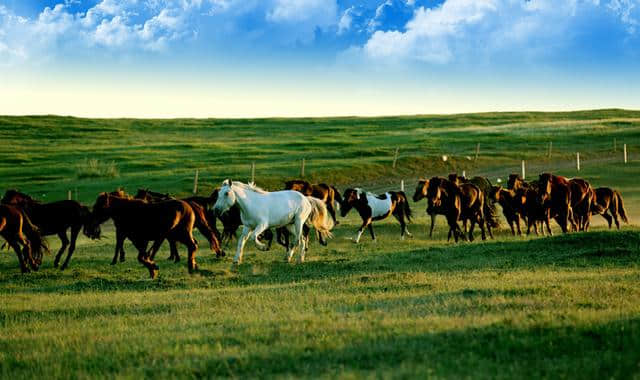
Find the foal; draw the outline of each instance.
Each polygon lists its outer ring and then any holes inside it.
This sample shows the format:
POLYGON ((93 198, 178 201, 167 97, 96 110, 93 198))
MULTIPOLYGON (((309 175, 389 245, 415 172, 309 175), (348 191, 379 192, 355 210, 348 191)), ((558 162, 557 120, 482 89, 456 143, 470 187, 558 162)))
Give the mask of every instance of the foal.
POLYGON ((394 192, 390 191, 386 193, 378 195, 368 192, 365 193, 362 189, 357 188, 353 189, 346 189, 343 196, 343 203, 341 206, 341 214, 344 218, 352 208, 356 209, 361 217, 363 222, 356 236, 355 243, 358 243, 365 228, 368 227, 372 238, 375 242, 376 238, 373 229, 372 222, 384 219, 393 214, 400 224, 401 228, 401 238, 404 239, 404 235, 412 236, 408 231, 405 220, 411 222, 411 212, 407 197, 403 191, 394 192))

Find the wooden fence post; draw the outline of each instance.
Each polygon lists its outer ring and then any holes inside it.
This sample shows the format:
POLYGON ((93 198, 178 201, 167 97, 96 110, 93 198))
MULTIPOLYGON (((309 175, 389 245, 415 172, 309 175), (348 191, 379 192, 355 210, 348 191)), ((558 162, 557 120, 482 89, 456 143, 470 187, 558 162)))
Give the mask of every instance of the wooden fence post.
POLYGON ((627 151, 627 145, 625 144, 623 144, 624 159, 624 163, 627 164, 628 160, 627 151))
POLYGON ((303 158, 301 164, 301 177, 304 178, 305 174, 305 160, 306 162, 305 158, 303 158))
POLYGON ((199 171, 200 170, 196 169, 194 178, 193 193, 193 194, 197 194, 198 183, 199 171))
POLYGON ((398 156, 399 154, 399 148, 396 148, 393 161, 393 166, 392 164, 393 169, 396 169, 398 156))
POLYGON ((72 198, 72 194, 71 190, 68 190, 68 200, 71 200, 72 198))
POLYGON ((400 185, 401 191, 405 192, 404 191, 404 180, 401 180, 401 184, 400 185))
POLYGON ((465 177, 466 179, 466 172, 464 169, 462 172, 462 177, 465 177))
POLYGON ((525 179, 526 178, 525 165, 525 160, 522 160, 521 165, 521 169, 522 179, 525 179))
POLYGON ((580 171, 580 154, 578 151, 576 154, 576 167, 577 171, 580 171))

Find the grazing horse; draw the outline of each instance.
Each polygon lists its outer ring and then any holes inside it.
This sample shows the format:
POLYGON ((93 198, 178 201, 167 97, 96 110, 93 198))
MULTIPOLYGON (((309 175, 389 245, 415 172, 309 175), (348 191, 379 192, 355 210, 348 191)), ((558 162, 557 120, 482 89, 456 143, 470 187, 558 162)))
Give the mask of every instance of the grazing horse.
POLYGON ((342 199, 339 193, 335 187, 323 183, 317 184, 310 184, 309 182, 302 180, 292 180, 285 182, 285 190, 293 190, 301 192, 304 196, 312 196, 325 202, 327 209, 336 225, 340 223, 337 221, 334 206, 337 202, 342 202, 342 199))
POLYGON ((486 240, 484 213, 484 196, 481 191, 477 186, 470 183, 465 183, 459 186, 445 178, 438 177, 434 177, 429 180, 429 185, 427 191, 427 197, 430 208, 438 208, 446 210, 446 215, 449 226, 448 240, 453 236, 456 242, 461 235, 464 239, 464 236, 457 222, 460 220, 465 221, 469 220, 471 223, 469 231, 469 240, 473 241, 473 232, 476 222, 480 225, 483 240, 486 240))
POLYGON ((555 219, 558 223, 564 233, 569 232, 569 223, 572 222, 571 193, 571 188, 568 178, 553 175, 549 173, 540 174, 538 182, 539 186, 537 195, 538 203, 546 209, 549 209, 551 215, 555 215, 555 219))
POLYGON ((330 237, 333 223, 329 217, 325 203, 313 197, 305 196, 299 192, 290 190, 271 192, 265 191, 253 184, 246 184, 228 179, 222 183, 214 209, 216 215, 222 214, 237 204, 239 208, 243 227, 242 235, 238 240, 237 252, 234 258, 234 264, 242 263, 243 250, 247 241, 251 236, 259 250, 266 250, 267 246, 258 240, 262 232, 273 227, 286 227, 291 235, 293 244, 289 248, 285 258, 287 262, 291 261, 296 248, 300 246, 300 262, 304 262, 306 251, 306 242, 303 235, 303 226, 308 223, 312 224, 324 238, 330 237))
POLYGON ((41 236, 39 230, 18 207, 11 205, 0 204, 0 236, 2 236, 17 255, 22 273, 26 273, 30 271, 28 263, 34 271, 37 271, 42 260, 43 252, 49 250, 41 236))
POLYGON ((503 210, 503 214, 511 230, 513 236, 516 236, 516 228, 517 230, 517 236, 522 234, 520 226, 520 215, 522 212, 524 202, 522 193, 506 189, 500 186, 492 186, 489 195, 489 199, 494 202, 498 202, 503 210))
POLYGON ((397 219, 401 227, 401 238, 404 239, 404 235, 412 236, 408 231, 405 219, 409 222, 411 221, 411 211, 406 194, 402 191, 395 192, 391 191, 378 195, 356 188, 354 189, 346 189, 343 196, 343 203, 341 207, 341 214, 344 218, 352 208, 356 209, 361 217, 363 222, 357 233, 354 243, 358 243, 365 228, 368 227, 372 238, 375 242, 376 238, 373 229, 372 222, 384 219, 391 215, 397 219))
POLYGON ((89 208, 74 200, 65 200, 48 203, 42 203, 32 198, 28 195, 14 190, 8 190, 2 199, 0 203, 16 205, 22 210, 39 230, 41 235, 45 236, 57 234, 60 239, 62 244, 54 259, 54 266, 58 267, 59 262, 64 252, 68 248, 68 253, 60 269, 62 270, 66 269, 75 250, 78 235, 82 229, 84 234, 92 239, 98 237, 89 229, 90 217, 90 212, 89 208), (71 229, 70 240, 66 232, 71 229))
MULTIPOLYGON (((458 176, 456 172, 449 175, 449 180, 459 186, 464 183, 470 183, 476 185, 482 192, 484 196, 484 211, 485 222, 487 225, 487 230, 491 232, 491 229, 499 227, 499 221, 497 209, 493 200, 488 196, 492 189, 492 185, 488 178, 477 176, 468 179, 463 176, 458 176)), ((493 238, 492 234, 489 235, 493 238)))
MULTIPOLYGON (((216 202, 210 197, 193 196, 181 199, 188 203, 193 210, 196 218, 194 227, 207 239, 210 244, 210 249, 216 253, 216 257, 222 257, 226 254, 221 250, 219 240, 220 235, 215 226, 215 219, 208 218, 206 212, 206 208, 216 202)), ((151 203, 161 202, 168 200, 176 199, 168 194, 154 192, 147 189, 139 189, 134 199, 141 199, 151 203)), ((175 241, 169 240, 170 250, 170 255, 169 260, 173 259, 176 264, 180 260, 175 241)), ((155 252, 152 252, 151 259, 155 258, 155 252)))
POLYGON ((618 218, 618 214, 626 224, 629 222, 620 192, 607 187, 601 187, 594 190, 595 196, 595 201, 592 205, 592 209, 591 212, 595 214, 600 214, 607 222, 610 229, 612 226, 612 221, 615 222, 617 229, 620 229, 620 224, 618 218))
POLYGON ((197 269, 195 254, 197 250, 197 245, 192 233, 196 218, 193 209, 188 203, 178 200, 170 200, 154 203, 149 203, 143 200, 123 198, 111 195, 107 193, 100 193, 93 207, 93 224, 98 225, 103 223, 109 219, 113 219, 117 235, 130 240, 138 250, 138 261, 148 269, 152 280, 157 277, 159 268, 151 256, 151 252, 158 249, 164 240, 177 241, 187 246, 188 250, 188 266, 190 274, 197 269), (153 247, 148 253, 147 248, 150 241, 154 241, 153 247))

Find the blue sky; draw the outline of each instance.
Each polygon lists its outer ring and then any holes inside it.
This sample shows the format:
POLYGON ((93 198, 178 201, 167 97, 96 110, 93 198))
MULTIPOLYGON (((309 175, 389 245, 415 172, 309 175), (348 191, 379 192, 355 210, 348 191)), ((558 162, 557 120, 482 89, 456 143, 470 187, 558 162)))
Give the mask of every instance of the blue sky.
POLYGON ((49 113, 88 116, 172 117, 177 116, 214 117, 365 115, 441 113, 514 110, 561 110, 609 107, 640 108, 640 0, 192 0, 0 0, 0 114, 36 114, 49 113))

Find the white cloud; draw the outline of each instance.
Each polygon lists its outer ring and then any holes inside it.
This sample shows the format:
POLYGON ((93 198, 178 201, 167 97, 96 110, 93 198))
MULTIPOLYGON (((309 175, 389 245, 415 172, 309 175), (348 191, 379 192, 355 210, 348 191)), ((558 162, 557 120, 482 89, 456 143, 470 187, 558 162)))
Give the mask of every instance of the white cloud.
POLYGON ((326 26, 334 24, 336 21, 338 8, 336 0, 275 0, 273 7, 267 11, 266 20, 274 22, 302 22, 311 21, 318 26, 326 26))
POLYGON ((404 30, 386 31, 375 31, 362 49, 369 58, 394 61, 407 59, 439 64, 450 62, 468 54, 485 54, 489 51, 503 51, 519 46, 518 54, 524 54, 524 50, 534 51, 536 43, 541 46, 557 44, 568 31, 572 19, 599 6, 599 0, 570 0, 561 2, 554 0, 446 0, 442 5, 432 8, 421 7, 416 10, 411 20, 405 25, 404 30))
POLYGON ((353 22, 353 17, 354 7, 352 6, 344 11, 338 23, 338 35, 340 35, 344 33, 349 30, 350 30, 352 22, 353 22))
POLYGON ((626 26, 629 34, 635 34, 637 29, 640 24, 637 18, 637 14, 639 10, 639 0, 613 0, 608 4, 608 8, 617 15, 620 19, 626 26))

